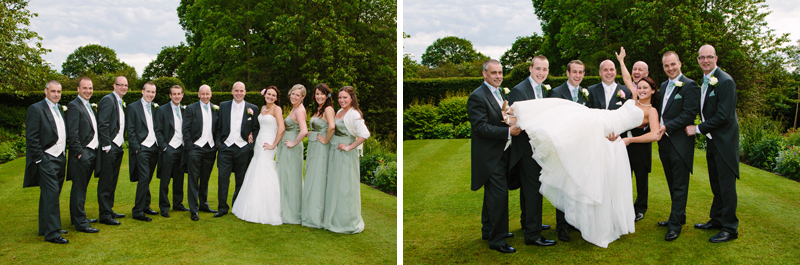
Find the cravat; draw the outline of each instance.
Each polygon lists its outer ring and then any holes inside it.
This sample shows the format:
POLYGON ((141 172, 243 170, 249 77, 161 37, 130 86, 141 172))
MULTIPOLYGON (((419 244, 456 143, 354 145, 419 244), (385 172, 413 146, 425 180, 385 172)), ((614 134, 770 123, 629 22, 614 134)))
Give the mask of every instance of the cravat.
POLYGON ((182 121, 181 113, 180 112, 179 107, 178 108, 177 106, 173 108, 176 110, 174 110, 177 116, 179 121, 182 121))
POLYGON ((710 80, 708 77, 704 76, 703 78, 703 82, 701 92, 701 97, 705 98, 707 88, 710 80))
POLYGON ((87 106, 87 107, 89 111, 90 115, 92 118, 93 119, 95 118, 90 104, 87 101, 85 105, 87 106))
POLYGON ((123 108, 123 105, 121 100, 118 101, 120 108, 123 108))
POLYGON ((578 97, 577 93, 578 95, 578 88, 576 88, 572 90, 572 96, 573 102, 577 102, 578 97))
POLYGON ((209 106, 207 105, 205 105, 203 106, 205 111, 208 112, 208 110, 209 106))
POLYGON ((147 106, 147 108, 146 108, 149 115, 152 116, 151 104, 153 103, 148 103, 147 106))
POLYGON ((668 98, 671 94, 672 90, 674 87, 674 82, 670 81, 670 84, 669 82, 667 90, 666 94, 668 98))
POLYGON ((61 114, 58 109, 59 105, 57 103, 54 107, 53 105, 53 110, 54 108, 55 112, 60 119, 62 117, 61 114))
POLYGON ((501 96, 499 89, 501 88, 499 88, 494 91, 494 93, 495 97, 500 101, 502 102, 503 101, 502 94, 501 96))
POLYGON ((536 98, 538 99, 542 98, 542 91, 541 89, 542 85, 538 85, 537 87, 536 85, 536 98))

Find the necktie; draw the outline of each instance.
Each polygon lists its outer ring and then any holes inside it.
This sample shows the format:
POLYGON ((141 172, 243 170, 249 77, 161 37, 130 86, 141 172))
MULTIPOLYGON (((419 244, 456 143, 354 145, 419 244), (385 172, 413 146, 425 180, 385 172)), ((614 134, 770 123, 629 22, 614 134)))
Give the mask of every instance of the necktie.
POLYGON ((208 112, 209 108, 209 106, 207 105, 205 105, 203 106, 205 111, 208 112))
POLYGON ((60 119, 62 117, 61 114, 58 109, 59 105, 57 103, 54 107, 53 105, 53 110, 54 108, 55 112, 60 119))
POLYGON ((91 106, 87 101, 85 105, 87 106, 87 107, 89 111, 91 117, 94 119, 93 111, 92 110, 91 106))
POLYGON ((151 104, 152 103, 147 103, 149 104, 145 104, 147 105, 146 108, 149 115, 152 115, 151 104))
POLYGON ((576 88, 572 90, 572 96, 573 102, 577 102, 578 96, 578 88, 576 88))
POLYGON ((118 101, 120 108, 123 108, 123 105, 121 100, 118 101))
POLYGON ((179 121, 182 121, 182 118, 179 107, 175 106, 177 107, 174 107, 174 112, 175 112, 177 116, 179 121))
POLYGON ((502 102, 503 100, 502 95, 500 93, 499 88, 494 91, 494 93, 495 97, 500 101, 502 102))
POLYGON ((666 94, 668 98, 671 94, 672 90, 674 87, 674 82, 670 81, 670 84, 669 82, 667 90, 666 94))
POLYGON ((710 80, 708 77, 704 76, 703 78, 703 82, 701 92, 701 97, 705 98, 707 88, 710 80))
POLYGON ((542 85, 538 85, 537 87, 536 85, 536 97, 537 99, 542 98, 542 85))

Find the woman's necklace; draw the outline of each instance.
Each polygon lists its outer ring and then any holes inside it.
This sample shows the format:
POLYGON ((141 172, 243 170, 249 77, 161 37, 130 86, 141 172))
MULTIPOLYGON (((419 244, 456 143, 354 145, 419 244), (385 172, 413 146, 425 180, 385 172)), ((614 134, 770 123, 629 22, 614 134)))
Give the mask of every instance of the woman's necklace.
POLYGON ((650 107, 653 105, 651 104, 645 104, 641 103, 638 99, 637 102, 638 103, 643 106, 647 106, 650 107))
POLYGON ((271 110, 272 109, 274 108, 276 104, 273 104, 272 106, 266 109, 266 111, 268 114, 271 110))

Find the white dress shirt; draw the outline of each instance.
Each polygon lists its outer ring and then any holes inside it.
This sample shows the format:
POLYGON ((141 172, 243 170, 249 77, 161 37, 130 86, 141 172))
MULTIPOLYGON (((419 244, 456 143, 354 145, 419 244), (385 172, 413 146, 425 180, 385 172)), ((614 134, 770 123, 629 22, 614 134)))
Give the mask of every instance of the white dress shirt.
POLYGON ((94 114, 92 109, 90 107, 88 101, 79 96, 78 98, 80 99, 85 109, 86 109, 89 114, 93 130, 93 136, 92 140, 85 146, 91 149, 96 149, 99 143, 98 139, 96 118, 94 114))
POLYGON ((113 138, 112 142, 118 146, 119 147, 121 147, 124 140, 123 138, 125 129, 125 115, 124 111, 122 107, 122 102, 123 102, 121 98, 117 93, 113 92, 112 93, 116 98, 118 103, 117 104, 118 111, 119 115, 119 130, 115 137, 113 138))
MULTIPOLYGON (((537 86, 541 86, 543 84, 539 84, 534 81, 529 75, 528 77, 527 77, 531 85, 531 88, 535 96, 535 99, 538 99, 543 98, 543 95, 542 95, 538 93, 537 94, 536 88, 537 86)), ((540 87, 542 94, 544 93, 544 88, 542 87, 540 87)))
POLYGON ((227 138, 224 142, 226 146, 236 145, 241 148, 247 144, 241 136, 241 128, 243 112, 246 105, 245 101, 238 103, 234 100, 231 105, 230 120, 230 132, 227 138))
POLYGON ((179 105, 175 105, 170 102, 170 107, 172 108, 174 124, 174 134, 172 138, 169 142, 168 145, 176 149, 183 144, 182 125, 182 118, 181 109, 179 105))
POLYGON ((144 113, 148 133, 145 139, 140 144, 144 146, 149 148, 156 144, 157 146, 156 139, 153 124, 152 112, 150 106, 151 102, 147 102, 143 97, 141 101, 144 113))
MULTIPOLYGON (((58 139, 56 142, 56 144, 44 151, 48 154, 54 157, 57 157, 64 153, 66 146, 66 132, 65 123, 62 115, 53 108, 57 108, 56 104, 47 99, 46 101, 49 109, 54 118, 56 125, 58 139)), ((45 127, 40 129, 46 129, 45 127)))
POLYGON ((617 84, 615 83, 610 84, 612 85, 608 85, 606 84, 601 82, 602 85, 604 89, 605 95, 606 105, 606 109, 609 109, 611 100, 614 95, 614 91, 616 90, 617 84))
POLYGON ((211 113, 213 110, 212 104, 205 104, 201 101, 199 105, 201 110, 203 121, 201 137, 193 144, 202 147, 207 143, 208 143, 210 147, 214 147, 214 143, 212 129, 212 118, 211 113), (207 105, 208 110, 205 109, 207 105))

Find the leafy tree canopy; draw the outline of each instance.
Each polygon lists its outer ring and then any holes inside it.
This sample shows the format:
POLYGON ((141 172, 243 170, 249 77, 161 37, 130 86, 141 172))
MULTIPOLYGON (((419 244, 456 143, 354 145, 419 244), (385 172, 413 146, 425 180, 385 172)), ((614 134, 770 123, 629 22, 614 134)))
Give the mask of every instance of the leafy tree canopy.
POLYGON ((502 64, 507 72, 511 70, 515 65, 526 62, 530 62, 532 58, 539 54, 540 49, 545 39, 537 34, 531 36, 517 37, 511 48, 502 55, 500 59, 501 64, 502 64))
POLYGON ((91 44, 79 47, 72 53, 68 55, 67 59, 62 65, 62 74, 72 78, 90 75, 100 75, 122 71, 135 71, 132 67, 119 60, 115 51, 110 48, 96 44, 91 44))
POLYGON ((430 45, 422 56, 422 65, 433 67, 437 67, 446 64, 458 64, 470 62, 486 56, 474 50, 472 43, 468 40, 453 36, 446 36, 448 37, 439 38, 430 45))
POLYGON ((0 41, 2 46, 0 50, 0 91, 36 90, 43 89, 47 78, 52 74, 50 66, 40 57, 51 51, 42 47, 41 38, 36 32, 29 30, 30 18, 39 16, 26 9, 29 1, 21 0, 3 0, 0 16, 0 41))
POLYGON ((190 51, 189 47, 182 43, 177 46, 168 46, 162 47, 162 49, 157 56, 157 58, 149 63, 145 68, 141 77, 145 80, 153 80, 162 77, 178 77, 178 68, 182 65, 190 51))

